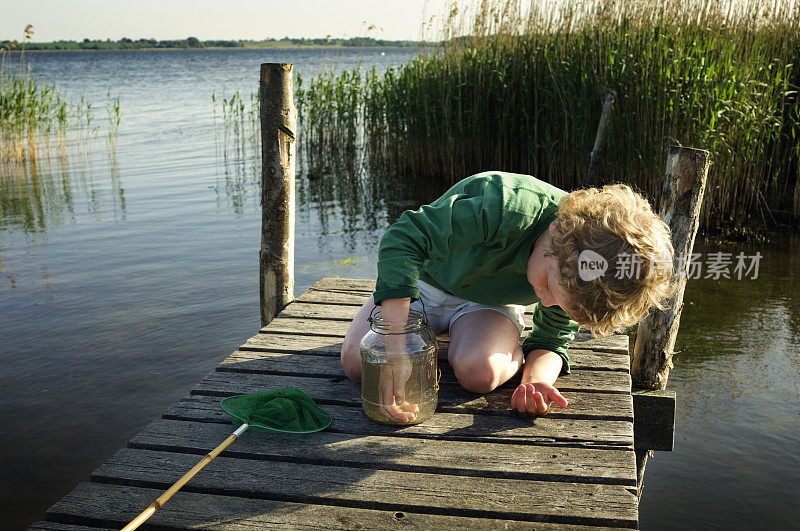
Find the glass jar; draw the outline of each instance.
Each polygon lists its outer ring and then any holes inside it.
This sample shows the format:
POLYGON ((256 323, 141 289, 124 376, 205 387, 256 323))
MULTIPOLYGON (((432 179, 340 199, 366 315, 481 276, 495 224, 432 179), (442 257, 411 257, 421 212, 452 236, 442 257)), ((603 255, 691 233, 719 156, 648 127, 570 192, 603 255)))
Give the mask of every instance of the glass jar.
POLYGON ((405 425, 417 424, 430 418, 436 409, 438 394, 437 341, 423 313, 411 310, 405 323, 383 321, 382 312, 373 310, 370 320, 370 329, 361 341, 360 348, 362 364, 362 408, 371 419, 384 424, 405 425), (393 403, 384 403, 380 396, 388 396, 393 403), (395 398, 399 395, 405 398, 398 404, 395 398), (401 394, 397 392, 396 386, 400 386, 401 394))

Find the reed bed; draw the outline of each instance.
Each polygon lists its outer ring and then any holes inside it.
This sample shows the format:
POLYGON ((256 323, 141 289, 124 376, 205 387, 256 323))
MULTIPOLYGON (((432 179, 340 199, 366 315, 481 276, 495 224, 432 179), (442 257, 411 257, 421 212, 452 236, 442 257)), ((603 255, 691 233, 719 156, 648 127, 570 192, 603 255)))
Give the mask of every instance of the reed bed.
POLYGON ((298 74, 295 93, 296 97, 301 137, 299 147, 303 152, 306 169, 312 178, 342 171, 351 174, 357 174, 361 168, 358 147, 363 141, 363 95, 364 81, 361 70, 346 70, 338 74, 333 70, 329 70, 312 79, 306 89, 303 84, 302 76, 298 74), (316 155, 320 153, 324 153, 323 158, 316 155))
POLYGON ((238 89, 228 96, 224 87, 218 97, 216 90, 212 92, 211 98, 213 106, 215 141, 217 148, 217 154, 225 161, 232 157, 241 158, 246 157, 248 152, 252 155, 260 152, 260 117, 259 112, 260 104, 258 92, 251 92, 249 98, 242 97, 238 89))
POLYGON ((735 3, 707 0, 658 2, 635 0, 612 0, 582 3, 541 1, 527 7, 517 0, 485 0, 462 12, 455 1, 434 26, 443 41, 407 64, 382 73, 353 71, 318 76, 297 92, 301 143, 310 167, 323 170, 347 164, 356 169, 362 166, 372 177, 415 179, 438 183, 440 190, 468 175, 490 169, 531 173, 567 190, 583 186, 606 88, 618 93, 603 152, 602 181, 629 183, 658 202, 668 145, 675 144, 709 149, 713 159, 701 221, 704 230, 730 233, 764 229, 800 219, 800 10, 795 2, 750 1, 735 3))
MULTIPOLYGON (((20 45, 19 51, 0 49, 0 164, 36 163, 39 158, 53 156, 66 157, 69 146, 85 144, 88 139, 97 134, 100 128, 96 124, 92 102, 83 96, 77 101, 72 101, 53 84, 40 83, 33 74, 29 63, 25 62, 24 45, 20 45)), ((120 100, 108 91, 106 107, 109 145, 115 150, 121 116, 120 100)), ((30 26, 26 30, 26 37, 33 35, 30 26)))

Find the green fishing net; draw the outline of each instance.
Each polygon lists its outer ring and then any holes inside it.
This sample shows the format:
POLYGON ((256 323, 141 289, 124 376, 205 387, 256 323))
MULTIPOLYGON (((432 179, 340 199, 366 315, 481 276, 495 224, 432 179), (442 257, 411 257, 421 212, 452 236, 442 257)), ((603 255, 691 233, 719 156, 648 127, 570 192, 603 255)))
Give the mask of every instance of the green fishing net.
POLYGON ((252 429, 293 434, 304 434, 322 430, 328 427, 331 423, 332 419, 330 415, 319 407, 310 397, 298 389, 289 386, 266 392, 235 396, 223 399, 220 403, 221 407, 232 416, 232 421, 237 427, 247 422, 252 429))

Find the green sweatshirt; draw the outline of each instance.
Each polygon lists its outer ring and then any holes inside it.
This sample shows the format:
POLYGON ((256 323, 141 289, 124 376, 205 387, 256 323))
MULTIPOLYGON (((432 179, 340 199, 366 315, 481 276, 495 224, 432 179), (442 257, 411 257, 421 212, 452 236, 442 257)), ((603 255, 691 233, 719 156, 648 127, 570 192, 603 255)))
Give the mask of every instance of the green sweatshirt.
MULTIPOLYGON (((419 298, 417 280, 421 279, 431 285, 465 299, 487 305, 521 304, 528 305, 541 302, 527 279, 527 265, 536 240, 556 218, 558 202, 567 193, 532 176, 500 172, 486 172, 463 179, 432 203, 414 211, 406 211, 386 232, 381 240, 378 255, 378 277, 374 298, 376 303, 393 298, 419 298)), ((523 343, 524 354, 536 348, 548 349, 560 355, 564 361, 562 372, 569 373, 569 363, 566 350, 579 327, 559 306, 545 307, 538 303, 533 313, 533 328, 523 343)))

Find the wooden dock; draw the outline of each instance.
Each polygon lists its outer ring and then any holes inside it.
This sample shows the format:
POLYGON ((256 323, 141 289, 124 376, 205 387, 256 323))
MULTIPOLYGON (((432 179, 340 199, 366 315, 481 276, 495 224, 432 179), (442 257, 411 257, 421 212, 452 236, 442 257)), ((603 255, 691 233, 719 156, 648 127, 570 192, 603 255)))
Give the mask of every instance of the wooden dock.
POLYGON ((462 390, 445 360, 440 362, 442 375, 437 414, 423 424, 400 428, 377 424, 367 419, 360 406, 360 387, 344 377, 339 360, 339 348, 350 321, 374 287, 373 280, 323 279, 289 305, 279 316, 227 358, 183 399, 175 404, 48 511, 45 522, 33 523, 32 530, 121 528, 233 431, 230 418, 218 405, 223 397, 292 385, 307 393, 334 417, 329 429, 300 439, 260 432, 246 433, 184 487, 144 525, 170 529, 329 528, 467 528, 586 529, 638 527, 631 387, 627 335, 598 339, 581 333, 569 351, 573 372, 555 383, 570 403, 567 409, 554 408, 545 418, 529 418, 509 411, 510 397, 518 377, 489 395, 478 395, 462 390))

